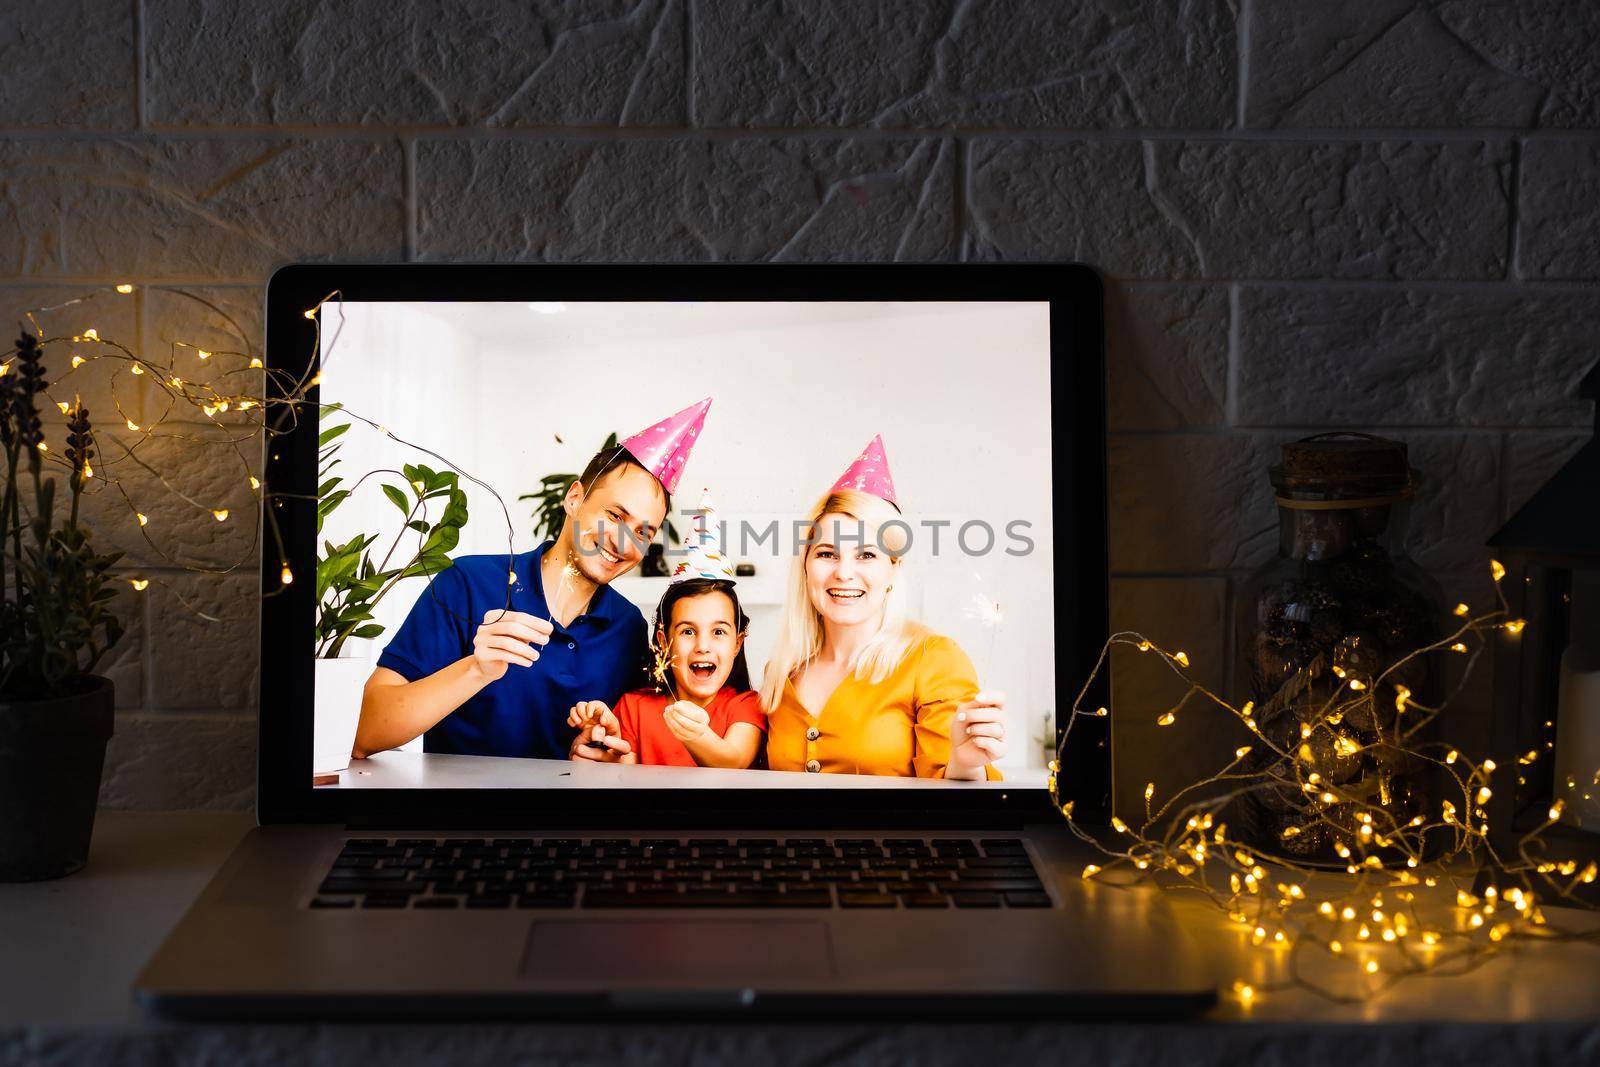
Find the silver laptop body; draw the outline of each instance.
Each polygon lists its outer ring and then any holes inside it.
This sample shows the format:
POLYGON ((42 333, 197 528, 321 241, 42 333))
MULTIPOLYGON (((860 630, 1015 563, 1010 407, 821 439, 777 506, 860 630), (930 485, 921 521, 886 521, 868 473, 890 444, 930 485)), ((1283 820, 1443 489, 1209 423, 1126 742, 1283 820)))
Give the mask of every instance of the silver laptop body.
MULTIPOLYGON (((951 1018, 1184 1014, 1214 1003, 1214 980, 1154 889, 1115 889, 1082 879, 1083 866, 1099 857, 1061 821, 1037 776, 983 783, 843 781, 848 776, 601 765, 395 751, 352 763, 337 786, 312 784, 311 582, 279 585, 281 566, 312 574, 318 549, 311 511, 316 482, 317 420, 283 423, 266 456, 267 501, 284 500, 264 529, 258 826, 249 833, 137 978, 135 995, 151 1012, 174 1017, 573 1017, 582 1010, 661 1017, 829 1016, 951 1018), (502 875, 521 888, 487 904, 465 892, 441 907, 415 906, 435 892, 403 890, 395 907, 378 874, 399 885, 446 864, 502 875), (684 886, 620 896, 632 873, 679 869, 697 886, 722 872, 752 874, 756 891, 686 902, 684 886), (934 890, 899 890, 889 906, 845 906, 923 877, 934 890)), ((885 301, 955 300, 1048 302, 1055 525, 1044 547, 1053 550, 1058 731, 1106 634, 1104 356, 1098 279, 1080 266, 318 266, 284 267, 268 287, 267 363, 287 380, 314 370, 318 325, 303 313, 317 306, 329 331, 329 293, 344 301, 885 301)), ((1088 823, 1110 819, 1111 770, 1108 720, 1089 718, 1062 761, 1061 791, 1088 823)))

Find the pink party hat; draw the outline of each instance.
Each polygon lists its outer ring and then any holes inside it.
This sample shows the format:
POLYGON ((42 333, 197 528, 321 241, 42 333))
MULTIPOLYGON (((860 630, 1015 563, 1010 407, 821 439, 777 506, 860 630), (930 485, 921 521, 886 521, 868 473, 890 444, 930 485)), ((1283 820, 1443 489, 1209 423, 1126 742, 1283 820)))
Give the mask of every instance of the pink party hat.
POLYGON ((623 447, 660 481, 669 494, 675 493, 683 469, 695 444, 713 399, 707 398, 633 435, 622 442, 623 447))
POLYGON ((833 486, 831 491, 854 490, 865 492, 879 497, 899 507, 882 440, 880 434, 875 436, 865 449, 851 463, 833 486))

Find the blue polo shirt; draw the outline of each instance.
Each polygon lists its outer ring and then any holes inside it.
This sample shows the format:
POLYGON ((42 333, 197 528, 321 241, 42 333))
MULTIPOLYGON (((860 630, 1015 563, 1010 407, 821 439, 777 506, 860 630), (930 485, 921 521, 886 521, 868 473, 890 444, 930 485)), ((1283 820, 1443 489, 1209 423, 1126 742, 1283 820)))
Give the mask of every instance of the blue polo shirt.
MULTIPOLYGON (((516 664, 424 734, 425 752, 511 757, 566 758, 575 730, 565 724, 571 706, 581 700, 602 700, 614 706, 620 694, 642 685, 648 628, 638 608, 610 587, 598 587, 586 611, 565 627, 558 625, 531 668, 516 664)), ((412 682, 430 675, 473 653, 473 637, 487 611, 507 607, 508 571, 517 577, 510 585, 510 609, 550 619, 540 575, 540 562, 551 541, 533 551, 512 556, 502 554, 463 556, 433 578, 377 661, 412 682)))

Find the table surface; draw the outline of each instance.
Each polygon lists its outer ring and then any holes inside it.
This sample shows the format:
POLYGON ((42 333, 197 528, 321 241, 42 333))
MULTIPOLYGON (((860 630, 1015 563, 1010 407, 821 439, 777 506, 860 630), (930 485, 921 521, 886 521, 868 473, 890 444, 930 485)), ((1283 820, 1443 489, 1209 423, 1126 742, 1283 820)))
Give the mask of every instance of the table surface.
POLYGON ((330 789, 550 788, 735 789, 987 789, 1045 788, 1045 771, 1010 771, 1005 781, 957 781, 848 774, 809 774, 804 772, 612 764, 585 761, 455 755, 394 750, 354 761, 338 775, 338 782, 318 787, 330 789))
MULTIPOLYGON (((0 968, 0 1064, 31 1061, 70 1062, 140 1056, 227 1058, 228 1041, 270 1061, 293 1055, 307 1062, 330 1062, 350 1055, 401 1062, 486 1052, 557 1059, 702 1059, 710 1062, 793 1061, 885 1062, 915 1057, 930 1063, 1017 1060, 1065 1062, 1147 1061, 1181 1048, 1186 1062, 1235 1064, 1255 1059, 1348 1067, 1352 1055, 1383 1058, 1374 1042, 1393 1043, 1406 1062, 1593 1061, 1600 1057, 1600 948, 1591 942, 1507 946, 1494 958, 1466 975, 1405 980, 1378 999, 1338 1004, 1299 989, 1267 993, 1248 1007, 1226 998, 1209 1019, 1153 1026, 1142 1022, 1075 1024, 796 1024, 480 1024, 191 1026, 147 1021, 130 999, 133 976, 253 822, 247 813, 100 813, 88 869, 66 880, 0 886, 0 940, 7 964, 0 968)), ((1202 903, 1176 896, 1172 905, 1226 982, 1235 976, 1269 987, 1285 961, 1248 946, 1248 933, 1202 903)), ((1600 925, 1590 914, 1548 908, 1552 923, 1600 925)))

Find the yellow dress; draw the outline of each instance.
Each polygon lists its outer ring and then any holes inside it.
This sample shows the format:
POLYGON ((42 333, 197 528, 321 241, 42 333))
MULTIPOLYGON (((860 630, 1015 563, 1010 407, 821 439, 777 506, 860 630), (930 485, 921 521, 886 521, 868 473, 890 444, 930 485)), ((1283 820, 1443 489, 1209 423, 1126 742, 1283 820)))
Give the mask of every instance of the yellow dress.
MULTIPOLYGON (((891 776, 942 777, 949 759, 952 718, 958 706, 979 692, 973 663, 953 639, 925 631, 914 639, 898 666, 876 685, 849 674, 842 680, 815 717, 802 704, 791 681, 786 679, 778 706, 770 713, 767 741, 768 766, 774 770, 832 772, 891 776)), ((992 781, 1002 777, 991 765, 985 771, 992 781)))

